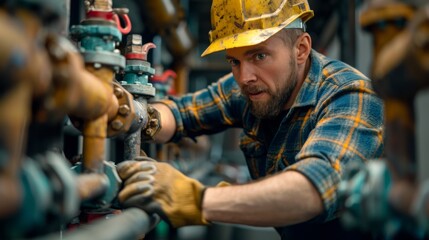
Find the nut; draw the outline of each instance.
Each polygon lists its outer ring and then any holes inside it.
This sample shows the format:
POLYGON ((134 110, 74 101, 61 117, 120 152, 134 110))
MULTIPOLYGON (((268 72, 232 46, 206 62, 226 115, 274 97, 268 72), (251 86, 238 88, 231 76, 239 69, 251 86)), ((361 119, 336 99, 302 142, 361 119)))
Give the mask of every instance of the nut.
POLYGON ((121 115, 127 116, 129 114, 130 110, 129 106, 125 105, 122 105, 118 108, 120 109, 118 110, 121 115))
POLYGON ((119 130, 123 127, 123 123, 119 120, 114 120, 113 122, 112 120, 111 127, 115 130, 119 130))

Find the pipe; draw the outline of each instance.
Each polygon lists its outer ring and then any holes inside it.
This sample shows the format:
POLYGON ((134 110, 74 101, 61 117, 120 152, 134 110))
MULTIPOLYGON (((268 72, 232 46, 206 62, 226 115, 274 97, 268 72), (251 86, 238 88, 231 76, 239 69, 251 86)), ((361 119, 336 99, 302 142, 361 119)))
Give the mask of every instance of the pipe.
MULTIPOLYGON (((107 134, 107 127, 108 121, 107 108, 106 113, 99 117, 95 119, 88 121, 84 122, 83 133, 83 160, 84 172, 103 173, 103 165, 105 150, 105 141, 107 134)), ((113 95, 113 88, 112 84, 114 76, 114 72, 112 68, 106 67, 95 68, 92 64, 86 64, 86 69, 100 80, 103 85, 103 89, 107 92, 108 95, 113 95)), ((110 102, 107 104, 110 105, 110 102)))
POLYGON ((131 208, 124 211, 120 214, 106 220, 99 220, 83 227, 63 234, 59 233, 52 234, 48 236, 34 239, 35 240, 58 240, 62 234, 63 239, 71 240, 94 239, 112 240, 135 239, 141 239, 146 233, 150 231, 155 222, 142 210, 135 208, 131 208))
POLYGON ((124 160, 131 160, 135 159, 140 156, 141 150, 141 128, 147 124, 147 99, 141 96, 135 98, 134 104, 136 112, 136 119, 140 119, 134 122, 139 122, 139 124, 134 124, 137 125, 132 128, 133 133, 126 135, 124 142, 124 160))
POLYGON ((118 105, 108 85, 99 80, 94 74, 85 69, 83 60, 81 55, 72 47, 70 42, 66 39, 52 39, 48 44, 48 49, 51 53, 51 58, 54 65, 54 93, 48 105, 51 111, 46 120, 51 121, 56 118, 61 118, 66 114, 78 119, 87 120, 95 119, 105 114, 108 110, 112 112, 117 111, 118 105))
POLYGON ((385 114, 386 142, 385 149, 387 165, 392 178, 392 184, 389 197, 389 201, 395 209, 408 215, 412 214, 412 206, 416 200, 418 188, 418 178, 416 152, 416 134, 414 102, 416 96, 419 91, 429 86, 429 67, 426 59, 429 54, 425 46, 429 46, 429 38, 427 29, 429 29, 429 16, 428 5, 417 13, 412 6, 394 3, 386 5, 378 5, 365 15, 364 21, 368 27, 382 20, 388 21, 389 25, 382 29, 374 28, 374 53, 375 53, 372 76, 374 89, 383 98, 385 105, 385 114), (407 24, 397 24, 396 20, 407 20, 407 24))
POLYGON ((102 174, 81 174, 76 176, 76 184, 78 189, 78 193, 81 200, 84 201, 90 200, 103 194, 105 191, 109 186, 109 181, 106 175, 102 174))
POLYGON ((26 142, 26 134, 31 114, 31 102, 33 96, 45 92, 50 81, 50 68, 46 54, 38 48, 32 41, 39 33, 41 26, 37 18, 25 11, 17 11, 17 16, 22 18, 17 19, 13 19, 2 9, 0 12, 0 23, 1 35, 6 37, 2 37, 0 44, 0 66, 1 86, 6 88, 0 89, 0 149, 1 153, 0 164, 0 170, 1 174, 0 179, 0 199, 2 199, 2 204, 0 204, 0 217, 8 216, 17 210, 21 202, 22 197, 19 174, 26 142), (22 28, 15 27, 17 22, 21 23, 22 28))

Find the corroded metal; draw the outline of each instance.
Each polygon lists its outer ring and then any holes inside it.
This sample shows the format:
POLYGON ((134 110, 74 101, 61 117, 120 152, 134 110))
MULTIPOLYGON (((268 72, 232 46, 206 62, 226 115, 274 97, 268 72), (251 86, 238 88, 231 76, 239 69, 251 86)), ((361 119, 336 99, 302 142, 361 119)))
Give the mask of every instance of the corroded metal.
POLYGON ((47 90, 50 83, 50 68, 48 58, 44 51, 36 47, 32 42, 40 29, 41 25, 37 18, 25 11, 19 11, 24 29, 15 29, 16 19, 8 15, 4 10, 0 10, 0 24, 2 39, 0 46, 1 87, 0 94, 0 169, 1 174, 0 179, 0 197, 3 201, 0 205, 0 217, 8 216, 16 211, 22 200, 21 184, 19 178, 19 173, 26 144, 26 134, 31 116, 31 105, 32 97, 41 95, 47 90), (45 65, 47 73, 43 73, 45 65), (32 60, 40 61, 33 64, 32 60))
POLYGON ((128 132, 136 116, 134 106, 133 100, 133 96, 128 92, 118 83, 114 81, 113 86, 114 90, 113 90, 117 100, 118 104, 117 110, 115 114, 112 118, 109 118, 109 125, 107 135, 108 137, 117 136, 121 134, 124 134, 128 132))
MULTIPOLYGON (((86 171, 100 173, 104 171, 102 167, 105 156, 105 148, 104 143, 107 136, 108 120, 107 108, 106 112, 101 116, 93 120, 87 121, 84 123, 83 134, 84 138, 83 143, 83 164, 86 171)), ((109 96, 113 95, 113 88, 112 84, 114 76, 114 70, 110 68, 106 67, 102 67, 98 68, 90 64, 86 64, 86 69, 99 79, 103 85, 103 89, 109 96)), ((108 106, 110 103, 108 101, 108 106)))

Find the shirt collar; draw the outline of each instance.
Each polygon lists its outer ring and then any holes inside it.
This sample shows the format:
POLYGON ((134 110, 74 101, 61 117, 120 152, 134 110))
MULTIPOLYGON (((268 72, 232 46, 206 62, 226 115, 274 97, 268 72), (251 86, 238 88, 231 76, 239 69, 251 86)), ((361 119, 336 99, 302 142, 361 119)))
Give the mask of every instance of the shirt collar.
POLYGON ((322 78, 322 70, 323 66, 322 61, 323 55, 319 54, 314 50, 312 50, 310 56, 311 62, 310 69, 293 104, 292 108, 296 107, 311 106, 315 106, 317 102, 317 97, 318 83, 322 78))

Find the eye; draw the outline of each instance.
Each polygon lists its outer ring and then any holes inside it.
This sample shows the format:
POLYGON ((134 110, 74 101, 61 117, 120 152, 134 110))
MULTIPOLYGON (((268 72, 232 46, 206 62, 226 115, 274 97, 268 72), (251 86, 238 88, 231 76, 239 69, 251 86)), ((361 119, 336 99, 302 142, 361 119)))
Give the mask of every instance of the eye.
POLYGON ((233 67, 239 65, 240 62, 238 60, 234 59, 227 59, 227 62, 233 67))
POLYGON ((259 54, 255 54, 255 59, 259 61, 262 60, 264 60, 265 59, 267 55, 264 53, 257 53, 259 54))

